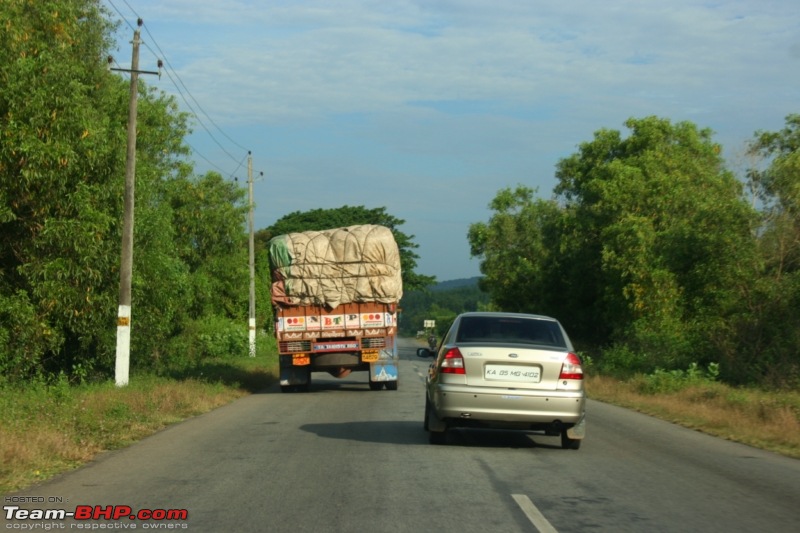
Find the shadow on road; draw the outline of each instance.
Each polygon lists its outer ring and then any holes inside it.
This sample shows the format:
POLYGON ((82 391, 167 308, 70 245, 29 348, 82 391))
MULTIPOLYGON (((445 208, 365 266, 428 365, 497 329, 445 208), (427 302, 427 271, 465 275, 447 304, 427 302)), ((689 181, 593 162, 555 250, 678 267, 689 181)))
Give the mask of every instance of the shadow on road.
MULTIPOLYGON (((423 429, 421 421, 360 421, 353 422, 304 424, 300 429, 323 438, 338 439, 371 443, 430 446, 434 448, 442 448, 442 446, 434 446, 428 443, 428 434, 423 429)), ((473 429, 459 429, 449 431, 447 446, 458 446, 482 448, 509 448, 514 449, 527 448, 560 449, 553 437, 547 437, 541 434, 512 431, 473 429)))
MULTIPOLYGON (((300 390, 288 393, 283 393, 276 381, 268 386, 259 390, 258 393, 263 394, 322 394, 340 391, 344 391, 361 392, 375 394, 392 394, 395 392, 384 389, 380 391, 371 391, 369 387, 367 373, 359 373, 351 377, 339 379, 331 377, 324 373, 316 372, 312 374, 312 382, 308 391, 304 391, 300 390)), ((399 387, 403 386, 402 380, 399 387)))

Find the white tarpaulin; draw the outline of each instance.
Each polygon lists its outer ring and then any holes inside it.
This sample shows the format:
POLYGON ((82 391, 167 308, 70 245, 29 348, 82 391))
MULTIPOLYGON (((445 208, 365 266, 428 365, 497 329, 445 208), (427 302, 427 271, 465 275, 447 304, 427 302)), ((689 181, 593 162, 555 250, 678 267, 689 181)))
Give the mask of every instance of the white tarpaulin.
POLYGON ((374 302, 389 303, 398 302, 402 296, 402 285, 399 249, 390 230, 380 225, 357 225, 329 230, 292 233, 275 237, 269 243, 273 302, 294 305, 321 305, 332 309, 343 303, 360 302, 374 302))

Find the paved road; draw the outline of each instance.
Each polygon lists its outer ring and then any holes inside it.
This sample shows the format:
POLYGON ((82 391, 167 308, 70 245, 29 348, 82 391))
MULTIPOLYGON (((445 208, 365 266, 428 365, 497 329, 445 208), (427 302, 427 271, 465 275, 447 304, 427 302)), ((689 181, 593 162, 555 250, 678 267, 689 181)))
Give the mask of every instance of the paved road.
POLYGON ((126 515, 142 510, 187 510, 189 519, 157 522, 123 519, 73 522, 60 520, 6 520, 9 510, 4 510, 0 525, 4 531, 67 529, 77 530, 77 525, 117 530, 157 526, 199 532, 304 532, 471 532, 475 531, 530 532, 737 532, 797 530, 800 513, 800 462, 692 432, 633 412, 596 402, 588 403, 587 439, 579 451, 561 450, 558 438, 502 432, 462 431, 449 446, 429 446, 422 424, 424 402, 422 385, 429 361, 415 358, 413 340, 402 344, 399 391, 369 392, 365 376, 352 375, 343 381, 316 374, 311 394, 281 394, 277 386, 163 431, 131 447, 104 455, 87 467, 21 493, 3 496, 5 508, 56 510, 119 510, 126 515))

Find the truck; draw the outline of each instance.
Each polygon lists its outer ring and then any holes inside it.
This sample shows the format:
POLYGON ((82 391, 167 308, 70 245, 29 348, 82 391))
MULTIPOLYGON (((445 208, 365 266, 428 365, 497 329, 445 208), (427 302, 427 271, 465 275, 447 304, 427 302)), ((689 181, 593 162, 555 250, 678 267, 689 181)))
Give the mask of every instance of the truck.
POLYGON ((280 385, 282 392, 309 391, 313 372, 325 372, 337 378, 344 378, 352 372, 368 371, 370 390, 398 390, 398 352, 396 340, 399 303, 402 296, 402 280, 399 248, 390 229, 380 225, 363 224, 318 231, 306 231, 275 236, 268 243, 274 328, 279 353, 280 385))

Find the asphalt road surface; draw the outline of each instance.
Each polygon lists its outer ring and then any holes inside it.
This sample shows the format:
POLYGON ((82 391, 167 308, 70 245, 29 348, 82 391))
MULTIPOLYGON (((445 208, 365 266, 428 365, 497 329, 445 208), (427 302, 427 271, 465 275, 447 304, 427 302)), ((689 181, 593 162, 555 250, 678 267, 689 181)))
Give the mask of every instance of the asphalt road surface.
POLYGON ((558 437, 490 431, 459 431, 447 446, 431 446, 423 429, 423 383, 429 361, 415 357, 416 340, 402 340, 399 391, 369 391, 366 375, 353 374, 342 381, 315 373, 311 393, 282 394, 277 386, 167 429, 128 448, 105 454, 88 466, 21 493, 3 495, 2 531, 161 529, 201 532, 467 532, 725 532, 798 531, 800 520, 800 462, 711 437, 620 408, 590 401, 587 408, 587 436, 580 450, 561 450, 558 437), (61 519, 62 510, 88 520, 61 519))

